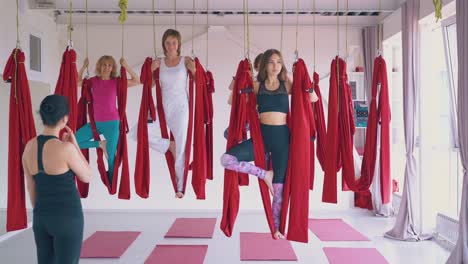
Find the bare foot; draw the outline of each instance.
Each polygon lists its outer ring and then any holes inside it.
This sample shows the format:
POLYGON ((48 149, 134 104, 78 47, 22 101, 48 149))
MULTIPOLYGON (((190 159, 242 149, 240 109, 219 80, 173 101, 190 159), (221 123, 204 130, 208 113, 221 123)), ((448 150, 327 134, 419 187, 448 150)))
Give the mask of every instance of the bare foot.
POLYGON ((174 158, 175 158, 176 149, 175 145, 175 141, 170 141, 169 150, 174 158))
POLYGON ((181 199, 185 196, 184 195, 182 192, 177 192, 175 196, 176 198, 181 199))
POLYGON ((282 235, 279 231, 275 231, 274 236, 274 237, 276 240, 283 239, 285 238, 283 234, 282 235))
POLYGON ((273 189, 273 183, 272 183, 274 172, 272 171, 266 171, 264 179, 263 179, 269 190, 272 195, 274 194, 273 189))
POLYGON ((104 154, 106 159, 108 159, 107 145, 107 141, 106 140, 103 140, 99 141, 99 146, 102 150, 104 154))

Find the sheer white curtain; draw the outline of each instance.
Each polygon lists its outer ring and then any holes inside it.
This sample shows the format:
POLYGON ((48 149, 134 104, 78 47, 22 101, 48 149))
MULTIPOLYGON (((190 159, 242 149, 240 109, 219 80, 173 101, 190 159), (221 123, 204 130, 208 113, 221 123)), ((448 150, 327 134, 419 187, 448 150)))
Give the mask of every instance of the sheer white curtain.
POLYGON ((417 164, 414 153, 416 139, 415 130, 415 124, 417 124, 417 111, 420 86, 419 80, 420 72, 420 58, 419 49, 420 45, 419 28, 419 20, 420 0, 407 0, 402 6, 402 37, 403 59, 403 100, 404 128, 406 148, 406 161, 404 182, 402 199, 399 211, 394 227, 384 235, 386 237, 399 240, 412 241, 418 241, 426 238, 421 235, 421 217, 420 210, 421 202, 419 196, 420 192, 419 187, 419 178, 417 164))

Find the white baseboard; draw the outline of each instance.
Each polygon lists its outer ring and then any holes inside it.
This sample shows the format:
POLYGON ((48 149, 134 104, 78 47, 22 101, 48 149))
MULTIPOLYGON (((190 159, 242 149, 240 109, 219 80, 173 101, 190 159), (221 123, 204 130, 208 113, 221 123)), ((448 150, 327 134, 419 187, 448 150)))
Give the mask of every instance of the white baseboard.
POLYGON ((4 234, 0 236, 0 244, 5 241, 27 230, 31 228, 32 228, 32 222, 28 222, 27 225, 28 226, 24 229, 19 230, 15 231, 11 231, 4 234))

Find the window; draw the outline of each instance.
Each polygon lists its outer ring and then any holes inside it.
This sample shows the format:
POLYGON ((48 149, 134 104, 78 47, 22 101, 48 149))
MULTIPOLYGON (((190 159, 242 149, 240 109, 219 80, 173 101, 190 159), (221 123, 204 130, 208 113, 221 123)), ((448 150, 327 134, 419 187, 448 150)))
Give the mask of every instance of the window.
POLYGON ((42 53, 41 40, 38 36, 30 35, 30 69, 37 72, 41 72, 41 57, 42 53))
MULTIPOLYGON (((391 114, 391 135, 390 139, 391 149, 390 159, 391 163, 391 175, 392 179, 398 182, 398 189, 397 194, 401 195, 403 191, 406 157, 406 153, 404 131, 403 108, 403 86, 402 63, 402 42, 401 33, 399 33, 384 42, 384 53, 387 66, 387 71, 389 90, 391 114)), ((413 153, 418 161, 418 151, 416 149, 413 153)))
POLYGON ((421 86, 419 99, 420 103, 421 162, 420 170, 421 174, 421 191, 423 226, 426 231, 434 227, 437 213, 441 213, 455 219, 458 218, 461 197, 458 183, 461 178, 459 155, 457 140, 456 109, 456 53, 456 32, 455 21, 445 20, 442 25, 431 22, 421 24, 421 86))
POLYGON ((453 16, 446 19, 442 22, 442 33, 443 37, 447 71, 447 85, 450 89, 450 120, 451 138, 452 152, 455 157, 452 158, 451 168, 450 187, 454 201, 453 202, 457 207, 457 214, 453 217, 457 218, 460 211, 461 201, 462 187, 463 169, 461 163, 459 152, 458 134, 457 115, 458 84, 458 66, 456 17, 453 16))

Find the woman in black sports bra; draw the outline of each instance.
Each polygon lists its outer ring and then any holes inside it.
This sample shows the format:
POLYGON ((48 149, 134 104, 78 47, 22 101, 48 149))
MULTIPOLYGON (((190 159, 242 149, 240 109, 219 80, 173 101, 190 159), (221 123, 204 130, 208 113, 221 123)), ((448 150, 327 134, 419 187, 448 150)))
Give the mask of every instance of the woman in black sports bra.
MULTIPOLYGON (((278 50, 271 49, 264 52, 260 65, 257 80, 254 84, 254 91, 257 95, 257 105, 261 126, 261 130, 267 157, 271 157, 273 170, 266 171, 248 162, 255 160, 254 159, 253 143, 251 138, 229 149, 221 158, 222 165, 227 169, 233 170, 254 175, 264 180, 270 190, 273 194, 273 201, 272 205, 275 231, 274 238, 280 239, 285 237, 279 231, 282 202, 283 187, 285 180, 289 154, 289 141, 290 133, 286 121, 289 110, 289 96, 292 85, 291 81, 287 78, 287 74, 281 54, 278 50)), ((318 97, 313 91, 310 96, 312 102, 318 101, 318 97)))
POLYGON ((71 264, 78 263, 80 255, 83 235, 83 215, 80 198, 76 188, 75 175, 83 182, 89 182, 91 178, 91 171, 89 165, 80 150, 72 130, 66 126, 69 113, 69 106, 66 98, 58 95, 49 95, 41 103, 39 112, 44 125, 43 133, 27 143, 22 159, 30 200, 33 208, 33 228, 37 251, 38 264, 63 263, 71 264), (65 128, 66 132, 62 135, 62 140, 58 139, 60 131, 65 128))

